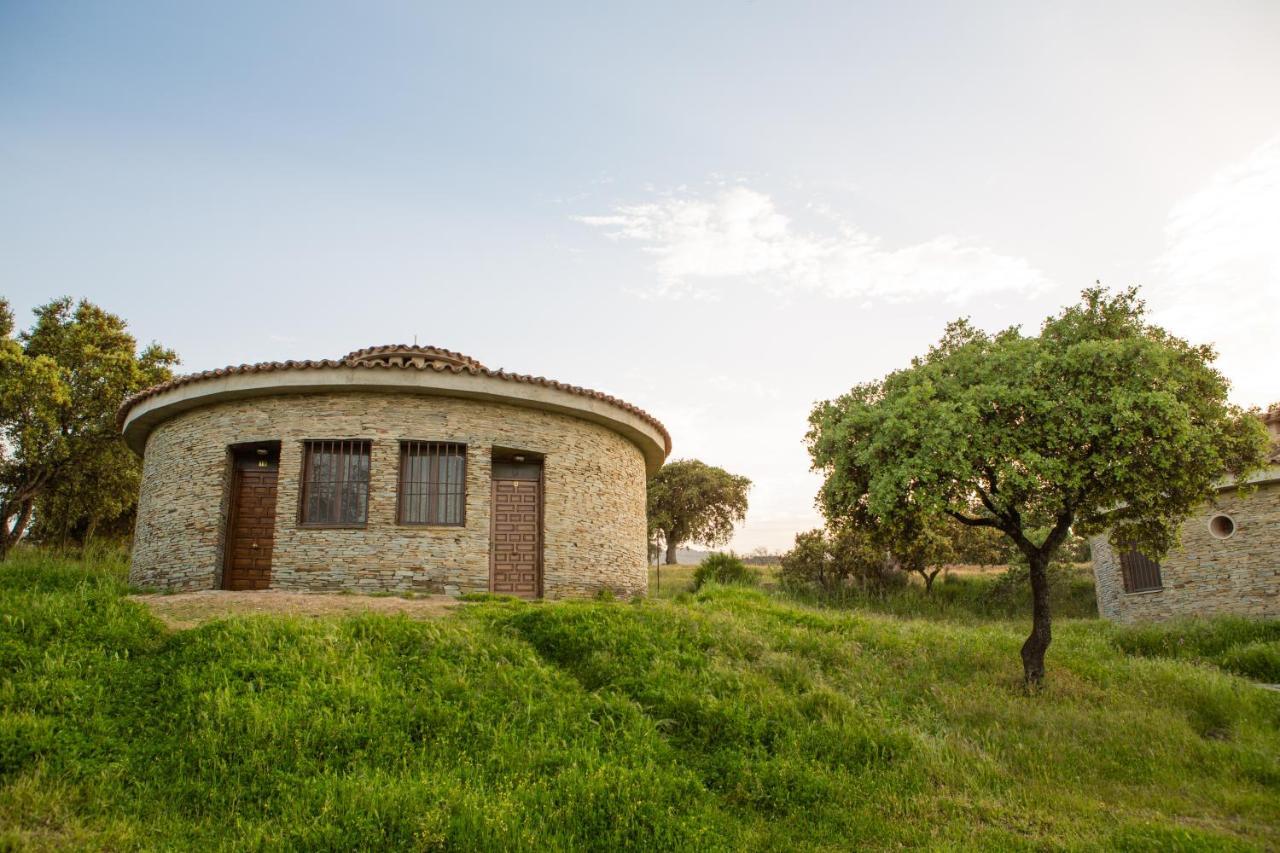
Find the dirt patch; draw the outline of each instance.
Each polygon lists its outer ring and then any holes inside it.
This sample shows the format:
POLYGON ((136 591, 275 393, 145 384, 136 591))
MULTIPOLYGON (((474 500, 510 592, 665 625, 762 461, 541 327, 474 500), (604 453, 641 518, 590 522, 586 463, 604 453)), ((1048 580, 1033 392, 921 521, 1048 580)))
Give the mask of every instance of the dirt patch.
POLYGON ((211 620, 235 616, 265 614, 318 618, 368 613, 401 614, 417 619, 437 618, 460 603, 455 599, 441 594, 411 597, 303 593, 274 590, 246 591, 207 590, 187 593, 134 595, 129 598, 146 605, 157 617, 174 629, 192 628, 211 620))

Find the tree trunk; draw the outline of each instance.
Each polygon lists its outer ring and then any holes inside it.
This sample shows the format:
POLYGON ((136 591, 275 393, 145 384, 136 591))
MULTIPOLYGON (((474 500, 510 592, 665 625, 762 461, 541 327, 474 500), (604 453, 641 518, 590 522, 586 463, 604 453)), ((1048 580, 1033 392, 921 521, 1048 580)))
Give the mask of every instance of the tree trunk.
POLYGON ((1032 631, 1023 645, 1021 651, 1024 668, 1024 684, 1028 690, 1033 690, 1042 684, 1044 676, 1044 658, 1051 641, 1051 623, 1047 572, 1049 559, 1047 555, 1038 554, 1029 558, 1030 578, 1032 589, 1033 615, 1033 624, 1032 631))
POLYGON ((931 573, 924 571, 920 572, 924 578, 926 586, 926 594, 931 594, 933 582, 941 569, 936 569, 931 573))
POLYGON ((667 538, 667 545, 665 563, 668 565, 677 565, 677 553, 678 543, 672 538, 667 538))
MULTIPOLYGON (((9 525, 9 515, 0 520, 0 561, 5 560, 12 546, 20 540, 31 517, 34 501, 29 499, 22 501, 11 529, 9 525)), ((14 505, 10 504, 6 509, 12 509, 14 505)))

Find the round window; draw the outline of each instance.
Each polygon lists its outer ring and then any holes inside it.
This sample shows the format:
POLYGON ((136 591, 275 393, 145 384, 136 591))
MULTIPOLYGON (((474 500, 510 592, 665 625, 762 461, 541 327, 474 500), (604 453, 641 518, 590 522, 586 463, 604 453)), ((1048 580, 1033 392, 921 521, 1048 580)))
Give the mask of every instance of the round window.
POLYGON ((1211 518, 1209 524, 1209 530, 1213 536, 1220 539, 1224 539, 1228 538, 1234 534, 1236 528, 1234 520, 1230 517, 1224 514, 1218 514, 1211 518))

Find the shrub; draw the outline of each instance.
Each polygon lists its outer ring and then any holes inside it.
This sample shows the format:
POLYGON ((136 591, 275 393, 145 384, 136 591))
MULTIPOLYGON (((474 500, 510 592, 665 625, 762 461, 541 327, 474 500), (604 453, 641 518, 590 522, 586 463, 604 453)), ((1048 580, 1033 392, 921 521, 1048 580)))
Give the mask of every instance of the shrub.
MULTIPOLYGON (((1025 601, 1029 606, 1030 593, 1029 568, 1025 561, 1012 563, 1004 572, 999 575, 986 591, 986 600, 994 611, 1014 611, 1023 609, 1019 606, 1025 601)), ((1064 601, 1069 598, 1072 582, 1076 573, 1071 565, 1063 562, 1053 562, 1048 566, 1047 575, 1051 602, 1064 601)))
POLYGON ((828 575, 826 563, 828 555, 826 537, 821 528, 796 534, 794 547, 780 558, 778 578, 784 588, 797 589, 813 586, 825 587, 828 575))
POLYGON ((698 590, 707 582, 753 586, 758 585, 759 573, 749 568, 733 553, 721 553, 717 552, 709 555, 702 561, 694 572, 692 586, 693 590, 698 590))
MULTIPOLYGON (((930 594, 921 586, 906 583, 905 572, 894 572, 885 585, 869 587, 851 585, 830 589, 809 585, 784 584, 784 591, 795 599, 825 606, 864 609, 900 616, 933 618, 965 622, 979 622, 994 619, 1024 618, 1030 611, 1031 594, 1024 566, 1022 573, 979 575, 955 574, 940 576, 930 594)), ((1056 616, 1067 618, 1097 618, 1096 601, 1091 571, 1068 564, 1051 569, 1051 606, 1056 616)))
POLYGON ((905 575, 895 569, 866 531, 855 527, 848 527, 832 533, 819 529, 797 534, 793 549, 781 557, 779 577, 783 586, 798 592, 810 588, 829 593, 855 588, 859 590, 881 591, 906 585, 905 575))

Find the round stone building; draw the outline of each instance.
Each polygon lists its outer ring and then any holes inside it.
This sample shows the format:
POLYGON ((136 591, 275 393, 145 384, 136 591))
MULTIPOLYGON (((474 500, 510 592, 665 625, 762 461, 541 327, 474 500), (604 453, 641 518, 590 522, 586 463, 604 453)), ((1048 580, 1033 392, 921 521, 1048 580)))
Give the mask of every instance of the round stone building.
POLYGON ((622 597, 645 593, 647 583, 646 481, 670 452, 670 437, 662 425, 643 411, 609 395, 545 379, 489 369, 470 357, 433 347, 387 346, 356 351, 339 360, 247 364, 177 378, 127 399, 118 416, 126 441, 144 460, 130 578, 135 585, 175 590, 250 589, 464 592, 489 591, 527 597, 588 595, 606 589, 622 597))

